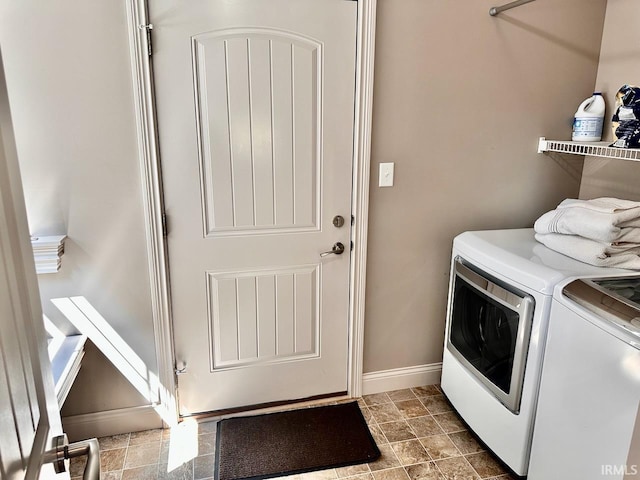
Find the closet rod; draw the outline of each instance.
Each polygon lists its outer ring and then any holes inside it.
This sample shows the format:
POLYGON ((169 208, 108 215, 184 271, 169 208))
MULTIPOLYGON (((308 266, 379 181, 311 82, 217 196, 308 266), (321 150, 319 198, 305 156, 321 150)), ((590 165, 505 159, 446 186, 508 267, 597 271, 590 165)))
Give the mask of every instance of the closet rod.
POLYGON ((517 0, 501 6, 496 7, 492 7, 489 12, 490 16, 495 16, 502 12, 531 2, 536 0, 517 0))

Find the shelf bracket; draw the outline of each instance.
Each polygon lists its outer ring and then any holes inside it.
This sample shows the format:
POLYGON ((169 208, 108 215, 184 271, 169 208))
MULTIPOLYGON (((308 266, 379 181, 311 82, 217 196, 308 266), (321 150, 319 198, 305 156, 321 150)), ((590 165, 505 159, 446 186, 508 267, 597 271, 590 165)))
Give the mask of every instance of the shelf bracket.
POLYGON ((517 0, 501 6, 493 7, 488 11, 491 16, 495 16, 504 11, 521 6, 522 5, 529 3, 536 0, 517 0))
POLYGON ((548 142, 547 142, 545 137, 540 137, 539 140, 538 144, 538 148, 537 153, 541 154, 548 150, 548 142))

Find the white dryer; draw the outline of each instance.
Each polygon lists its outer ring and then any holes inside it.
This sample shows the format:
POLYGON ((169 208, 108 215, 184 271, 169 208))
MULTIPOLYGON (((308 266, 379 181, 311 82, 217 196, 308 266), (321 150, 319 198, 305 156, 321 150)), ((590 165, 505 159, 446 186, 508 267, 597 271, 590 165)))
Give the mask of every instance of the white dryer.
POLYGON ((625 270, 600 268, 579 262, 549 249, 535 241, 533 229, 517 229, 471 232, 466 232, 454 238, 453 247, 441 386, 453 406, 470 427, 489 448, 518 475, 526 475, 528 470, 533 426, 543 359, 545 341, 553 291, 556 284, 569 277, 621 273, 625 270))

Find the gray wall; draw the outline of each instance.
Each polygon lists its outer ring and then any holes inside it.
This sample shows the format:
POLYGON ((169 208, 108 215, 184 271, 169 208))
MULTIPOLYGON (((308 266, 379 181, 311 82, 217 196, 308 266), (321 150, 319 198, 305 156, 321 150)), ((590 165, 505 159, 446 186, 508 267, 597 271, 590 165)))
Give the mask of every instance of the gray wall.
MULTIPOLYGON (((138 354, 152 371, 157 370, 150 302, 150 293, 129 55, 128 35, 124 1, 91 2, 81 1, 54 2, 1 0, 0 5, 0 45, 3 52, 31 232, 38 235, 68 234, 60 273, 39 276, 44 313, 67 331, 73 330, 48 299, 83 295, 138 354)), ((95 349, 90 347, 80 375, 63 409, 63 416, 148 404, 95 349)))
MULTIPOLYGON (((610 120, 615 110, 615 96, 619 88, 625 83, 640 86, 640 31, 638 27, 638 18, 640 18, 640 3, 636 0, 613 0, 608 2, 596 85, 596 89, 602 91, 607 103, 604 132, 606 140, 611 140, 610 120)), ((586 157, 580 191, 580 198, 588 199, 603 196, 610 196, 640 201, 640 164, 634 162, 591 157, 586 157)))
POLYGON ((369 372, 441 362, 450 253, 453 236, 465 230, 531 227, 535 219, 562 199, 578 195, 581 164, 555 160, 536 153, 538 136, 570 139, 572 118, 578 103, 592 92, 595 82, 606 0, 560 0, 532 2, 492 19, 487 12, 496 0, 380 0, 378 4, 372 157, 372 176, 368 257, 364 371, 369 372), (377 188, 378 162, 396 162, 395 187, 377 188))

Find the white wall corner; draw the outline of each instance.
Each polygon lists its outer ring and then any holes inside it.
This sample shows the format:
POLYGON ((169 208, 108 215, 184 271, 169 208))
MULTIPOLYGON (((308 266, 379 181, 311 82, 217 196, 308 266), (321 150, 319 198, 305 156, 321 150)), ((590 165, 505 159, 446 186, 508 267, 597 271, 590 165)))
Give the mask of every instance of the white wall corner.
POLYGON ((132 432, 162 428, 163 424, 161 417, 157 414, 155 405, 142 405, 144 406, 133 407, 107 411, 63 417, 62 421, 65 432, 71 442, 92 438, 96 438, 132 432))
POLYGON ((440 383, 442 368, 442 362, 436 363, 367 373, 363 374, 362 389, 362 394, 365 395, 378 393, 440 383))

